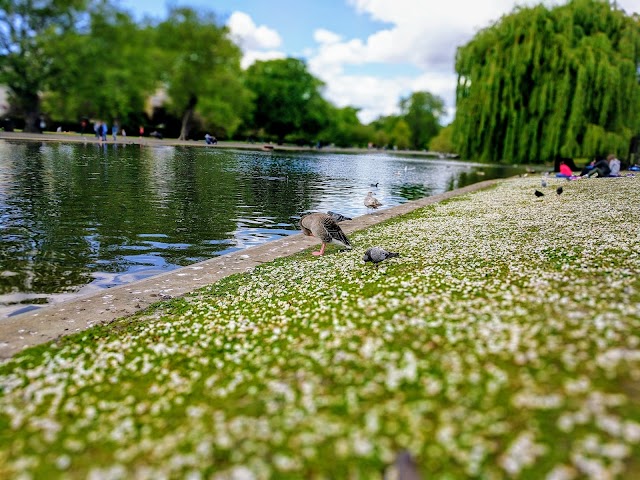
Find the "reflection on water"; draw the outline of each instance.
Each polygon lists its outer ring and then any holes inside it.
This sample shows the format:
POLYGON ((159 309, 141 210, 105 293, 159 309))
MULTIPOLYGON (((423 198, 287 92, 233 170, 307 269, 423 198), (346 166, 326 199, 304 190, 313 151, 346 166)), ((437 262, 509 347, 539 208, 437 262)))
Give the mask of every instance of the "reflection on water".
POLYGON ((373 191, 386 208, 411 200, 440 193, 487 179, 514 175, 521 171, 512 167, 489 166, 453 161, 405 158, 391 154, 348 154, 250 152, 215 149, 172 147, 140 147, 136 145, 49 144, 0 141, 0 317, 73 296, 133 281, 298 232, 297 220, 306 212, 332 210, 354 218, 368 213, 362 201, 368 191, 373 191))

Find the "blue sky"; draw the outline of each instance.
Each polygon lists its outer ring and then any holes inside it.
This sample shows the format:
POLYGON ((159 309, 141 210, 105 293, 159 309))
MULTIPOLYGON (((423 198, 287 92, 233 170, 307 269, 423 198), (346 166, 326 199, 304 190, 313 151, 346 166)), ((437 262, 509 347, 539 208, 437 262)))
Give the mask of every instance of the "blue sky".
MULTIPOLYGON (((414 91, 426 90, 441 97, 445 102, 448 114, 443 123, 448 123, 454 116, 456 79, 454 64, 456 48, 470 41, 478 30, 486 27, 516 7, 543 3, 548 6, 563 4, 564 0, 302 0, 176 0, 168 2, 148 0, 120 0, 119 4, 140 19, 146 15, 161 19, 167 16, 167 4, 214 11, 221 23, 228 25, 234 38, 244 51, 243 66, 247 66, 257 59, 268 59, 292 56, 305 59, 312 74, 326 82, 324 96, 336 105, 358 107, 360 120, 367 123, 380 116, 397 113, 399 100, 414 91)), ((628 13, 640 13, 640 0, 618 0, 617 5, 628 13)))

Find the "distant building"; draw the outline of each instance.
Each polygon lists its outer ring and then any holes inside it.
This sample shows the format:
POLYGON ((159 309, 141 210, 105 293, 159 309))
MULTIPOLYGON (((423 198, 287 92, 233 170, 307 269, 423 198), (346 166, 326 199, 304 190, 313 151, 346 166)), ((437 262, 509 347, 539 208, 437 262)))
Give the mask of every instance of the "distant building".
POLYGON ((9 91, 7 87, 0 85, 0 117, 4 117, 8 114, 10 110, 9 99, 9 91))
POLYGON ((152 118, 156 109, 163 107, 167 102, 169 98, 166 91, 165 87, 160 87, 146 100, 145 105, 145 111, 150 118, 152 118))

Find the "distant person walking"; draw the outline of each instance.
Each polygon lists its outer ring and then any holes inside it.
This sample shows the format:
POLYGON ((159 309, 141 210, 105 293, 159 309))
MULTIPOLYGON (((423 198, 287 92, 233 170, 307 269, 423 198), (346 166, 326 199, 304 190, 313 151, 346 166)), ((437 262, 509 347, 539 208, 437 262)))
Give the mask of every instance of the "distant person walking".
POLYGON ((117 138, 117 135, 119 131, 119 127, 117 122, 114 122, 113 126, 112 124, 112 137, 114 142, 116 142, 117 138))
POLYGON ((101 129, 101 141, 106 142, 107 140, 107 138, 108 126, 106 122, 102 122, 101 129))

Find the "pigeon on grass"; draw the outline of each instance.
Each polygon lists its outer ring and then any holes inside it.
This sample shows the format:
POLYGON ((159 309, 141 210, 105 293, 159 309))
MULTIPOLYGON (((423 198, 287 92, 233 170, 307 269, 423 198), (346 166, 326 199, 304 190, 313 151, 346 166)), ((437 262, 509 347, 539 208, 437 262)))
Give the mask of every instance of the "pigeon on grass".
POLYGON ((327 214, 321 213, 312 213, 301 218, 300 225, 303 233, 308 236, 313 236, 319 239, 322 243, 321 250, 312 252, 313 255, 319 256, 323 255, 327 244, 333 243, 351 249, 352 247, 350 242, 340 227, 334 219, 327 214))
POLYGON ((536 197, 540 197, 544 196, 544 193, 540 192, 539 190, 535 190, 534 195, 535 193, 536 197))
POLYGON ((393 464, 388 467, 384 473, 383 480, 422 480, 422 476, 420 473, 416 462, 410 453, 406 450, 401 450, 397 455, 393 464))
POLYGON ((366 250, 363 259, 364 262, 371 262, 377 267, 379 263, 389 258, 398 257, 400 256, 400 253, 390 252, 380 247, 375 246, 366 250))

